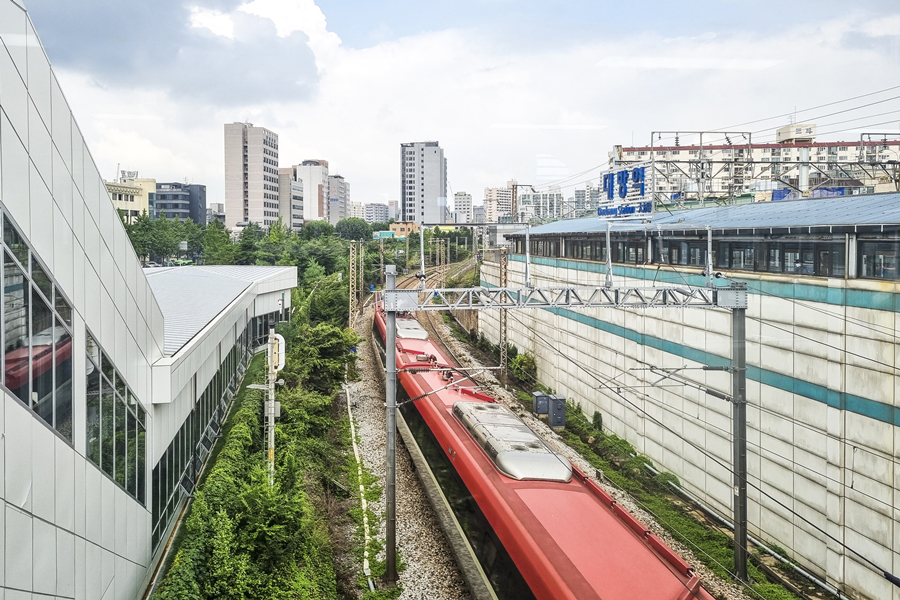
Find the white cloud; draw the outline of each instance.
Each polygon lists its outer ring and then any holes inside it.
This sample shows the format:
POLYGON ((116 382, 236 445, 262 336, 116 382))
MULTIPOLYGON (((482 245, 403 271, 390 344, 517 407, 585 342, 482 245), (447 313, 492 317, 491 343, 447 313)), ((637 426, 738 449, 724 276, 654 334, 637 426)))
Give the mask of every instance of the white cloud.
POLYGON ((758 70, 770 68, 783 62, 779 59, 753 58, 730 58, 705 55, 701 56, 608 56, 594 64, 599 67, 629 69, 667 69, 690 70, 702 69, 719 70, 758 70))
MULTIPOLYGON (((363 49, 344 48, 335 34, 328 31, 324 15, 311 0, 255 0, 240 10, 272 20, 282 37, 301 30, 307 36, 320 72, 314 93, 304 96, 279 95, 277 100, 198 110, 196 103, 173 92, 92 87, 89 75, 57 70, 96 161, 111 176, 116 163, 163 180, 191 179, 208 186, 209 202, 223 201, 223 123, 248 120, 279 133, 281 166, 287 166, 308 158, 324 158, 351 183, 353 201, 364 202, 396 200, 400 189, 397 166, 400 142, 437 139, 446 152, 451 191, 468 191, 478 201, 484 187, 502 185, 509 179, 535 183, 547 166, 543 155, 550 155, 571 174, 605 163, 614 143, 648 143, 651 130, 710 129, 801 109, 855 95, 835 84, 834 73, 854 73, 854 81, 866 82, 862 94, 900 79, 900 62, 873 49, 842 46, 836 42, 845 31, 861 31, 862 23, 829 21, 796 28, 791 34, 706 35, 669 42, 651 34, 526 50, 496 46, 493 37, 478 30, 445 30, 385 41, 363 49), (645 68, 597 68, 622 53, 622 48, 646 48, 646 56, 625 58, 637 62, 661 55, 671 66, 652 72, 645 68)), ((260 72, 259 77, 286 77, 283 60, 275 73, 260 72)), ((231 13, 236 24, 248 14, 231 13)), ((752 128, 783 125, 780 120, 752 128)), ((820 113, 799 113, 802 120, 820 113)))
POLYGON ((280 37, 286 37, 296 31, 306 34, 309 39, 309 44, 316 57, 317 66, 320 72, 335 59, 342 40, 336 34, 327 30, 326 16, 313 0, 254 0, 241 6, 238 10, 257 16, 270 19, 275 25, 277 33, 280 37))
POLYGON ((190 18, 191 26, 195 28, 202 28, 207 29, 216 35, 228 38, 233 39, 234 35, 234 24, 230 15, 222 13, 218 11, 210 10, 195 6, 190 7, 190 18))

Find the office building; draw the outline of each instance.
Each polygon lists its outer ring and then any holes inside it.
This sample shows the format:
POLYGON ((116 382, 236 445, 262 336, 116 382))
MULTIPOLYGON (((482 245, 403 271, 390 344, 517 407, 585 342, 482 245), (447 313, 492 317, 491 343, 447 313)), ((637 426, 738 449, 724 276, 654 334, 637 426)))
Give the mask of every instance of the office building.
POLYGON ((447 216, 447 164, 443 150, 436 141, 401 143, 401 220, 429 223, 445 223, 447 216))
POLYGON ((397 220, 398 216, 398 201, 388 201, 389 220, 397 220))
POLYGON ((483 205, 477 205, 473 207, 473 218, 472 223, 485 223, 485 211, 483 205))
POLYGON ((155 205, 158 218, 169 218, 190 219, 201 225, 206 223, 206 186, 198 184, 188 184, 176 182, 157 182, 156 187, 156 201, 155 205))
POLYGON ((337 174, 328 176, 328 194, 329 198, 327 220, 333 225, 348 216, 348 207, 350 200, 350 186, 343 176, 337 174))
POLYGON ((0 0, 0 217, 2 228, 4 299, 0 331, 5 357, 0 379, 2 462, 0 497, 0 527, 4 540, 1 562, 0 597, 130 600, 142 597, 193 486, 196 466, 202 466, 260 333, 290 305, 290 291, 297 284, 295 267, 187 267, 143 270, 27 14, 15 0, 0 0))
POLYGON ((104 182, 111 199, 122 220, 127 223, 132 223, 141 213, 141 207, 147 205, 147 200, 144 196, 144 190, 140 187, 127 183, 117 181, 113 182, 104 182))
POLYGON ((364 209, 365 211, 365 219, 368 224, 379 222, 386 223, 390 220, 389 213, 389 208, 387 204, 370 203, 365 205, 364 209))
POLYGON ((456 192, 454 195, 454 202, 453 211, 461 216, 462 220, 456 220, 453 222, 464 223, 468 223, 472 221, 472 195, 465 192, 456 192))
POLYGON ((278 180, 278 135, 263 127, 257 127, 250 123, 235 122, 224 126, 225 132, 225 192, 226 228, 233 229, 240 223, 254 222, 264 226, 270 225, 276 221, 279 215, 278 180))
POLYGON ((207 224, 217 220, 223 223, 225 222, 224 203, 208 203, 207 208, 207 224))
POLYGON ((296 232, 303 228, 303 183, 298 179, 298 175, 295 167, 279 168, 279 214, 284 225, 296 232))
POLYGON ((305 221, 320 220, 327 220, 327 204, 329 200, 329 183, 328 179, 329 173, 328 161, 319 159, 303 160, 299 165, 294 165, 297 179, 302 182, 304 192, 303 215, 305 221))

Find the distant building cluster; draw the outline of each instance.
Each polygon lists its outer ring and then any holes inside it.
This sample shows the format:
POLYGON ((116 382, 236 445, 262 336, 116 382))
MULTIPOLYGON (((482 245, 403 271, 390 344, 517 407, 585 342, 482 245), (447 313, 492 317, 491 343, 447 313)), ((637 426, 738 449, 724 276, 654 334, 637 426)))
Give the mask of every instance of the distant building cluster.
POLYGON ((120 171, 119 176, 112 182, 104 182, 115 207, 126 223, 131 223, 145 212, 151 219, 163 218, 176 219, 190 219, 201 225, 207 223, 209 212, 207 205, 205 185, 176 182, 158 182, 153 178, 140 178, 138 171, 120 171))

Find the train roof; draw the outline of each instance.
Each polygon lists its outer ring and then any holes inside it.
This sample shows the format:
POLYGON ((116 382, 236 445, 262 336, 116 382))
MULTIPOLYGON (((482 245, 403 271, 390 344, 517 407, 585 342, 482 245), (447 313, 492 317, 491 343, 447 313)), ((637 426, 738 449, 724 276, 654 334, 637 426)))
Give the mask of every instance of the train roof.
POLYGON ((572 466, 566 458, 551 451, 541 439, 517 416, 507 407, 501 404, 475 401, 458 402, 453 403, 453 413, 501 472, 517 480, 541 480, 567 482, 572 479, 572 466))
MULTIPOLYGON (((707 226, 715 230, 841 227, 895 225, 900 224, 900 193, 880 193, 881 194, 845 196, 771 202, 762 202, 739 205, 714 206, 671 211, 657 208, 655 214, 644 222, 640 220, 612 222, 612 231, 616 232, 705 230, 707 226)), ((532 236, 553 235, 606 234, 606 221, 593 216, 585 218, 562 220, 535 227, 529 231, 532 236)), ((522 230, 508 235, 524 237, 526 231, 522 230)))

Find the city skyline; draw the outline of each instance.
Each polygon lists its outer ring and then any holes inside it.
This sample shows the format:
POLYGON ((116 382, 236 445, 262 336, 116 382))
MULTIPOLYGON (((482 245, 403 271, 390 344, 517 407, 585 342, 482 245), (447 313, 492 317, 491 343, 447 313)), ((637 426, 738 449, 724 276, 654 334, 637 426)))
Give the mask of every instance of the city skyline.
POLYGON ((382 203, 398 200, 394 160, 396 144, 412 139, 439 139, 453 160, 448 174, 449 192, 499 186, 511 178, 535 184, 549 171, 571 175, 604 163, 613 144, 646 144, 653 129, 710 129, 778 114, 783 119, 763 124, 774 128, 786 123, 795 108, 800 119, 818 116, 802 109, 853 96, 835 75, 846 72, 865 82, 859 93, 880 89, 900 77, 900 13, 885 1, 851 9, 835 1, 779 6, 777 22, 767 17, 765 7, 709 3, 694 11, 658 4, 648 17, 608 27, 611 4, 578 2, 556 10, 542 5, 464 2, 453 12, 436 6, 424 11, 381 11, 326 2, 203 2, 192 9, 169 3, 141 4, 111 13, 92 1, 62 8, 45 0, 26 2, 48 47, 49 56, 100 165, 111 170, 116 163, 154 173, 160 180, 208 182, 211 203, 224 200, 220 123, 244 120, 261 124, 281 134, 284 167, 312 156, 328 156, 333 170, 352 178, 356 197, 382 203), (163 26, 173 33, 163 45, 149 35, 109 36, 110 31, 163 26), (255 70, 247 86, 234 85, 235 77, 255 70), (70 31, 72 21, 90 24, 82 31, 70 31), (494 26, 511 35, 483 35, 494 26), (411 77, 419 83, 411 90, 400 84, 411 77), (660 99, 649 113, 655 88, 660 99), (289 67, 294 77, 275 77, 289 67))

